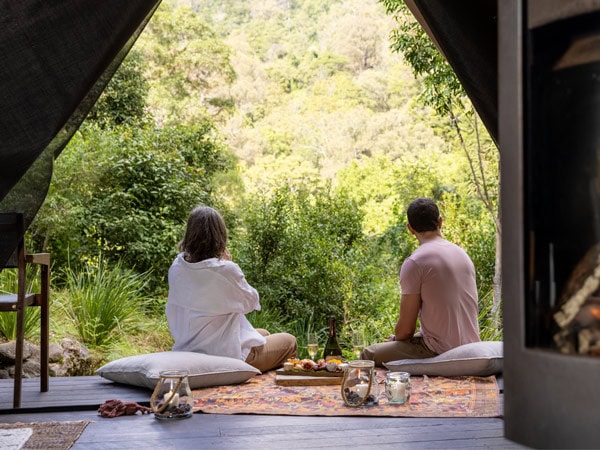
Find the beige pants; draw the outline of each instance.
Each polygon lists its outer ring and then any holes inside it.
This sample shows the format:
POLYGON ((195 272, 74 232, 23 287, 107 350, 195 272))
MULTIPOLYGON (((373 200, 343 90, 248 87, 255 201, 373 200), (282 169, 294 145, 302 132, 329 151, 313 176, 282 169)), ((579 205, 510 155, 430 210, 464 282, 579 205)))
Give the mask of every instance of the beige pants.
POLYGON ((267 342, 261 346, 253 347, 247 357, 246 362, 262 372, 281 367, 286 360, 297 356, 297 345, 296 338, 292 335, 288 333, 280 333, 270 334, 267 330, 261 329, 256 330, 265 337, 267 342))
POLYGON ((421 336, 415 336, 406 340, 385 342, 374 344, 365 348, 361 354, 361 359, 373 360, 377 366, 383 367, 383 363, 393 361, 404 359, 420 359, 433 357, 438 355, 426 346, 421 336))

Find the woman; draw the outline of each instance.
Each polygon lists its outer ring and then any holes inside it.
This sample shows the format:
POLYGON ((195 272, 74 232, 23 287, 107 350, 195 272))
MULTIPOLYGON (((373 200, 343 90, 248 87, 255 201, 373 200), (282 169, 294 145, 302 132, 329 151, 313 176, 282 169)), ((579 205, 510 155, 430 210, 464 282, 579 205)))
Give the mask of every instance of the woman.
POLYGON ((227 247, 227 228, 221 215, 211 207, 197 206, 190 214, 183 240, 180 245, 180 251, 169 270, 169 290, 166 313, 170 331, 175 341, 173 351, 189 351, 240 359, 262 371, 280 367, 288 358, 296 357, 297 345, 295 337, 287 333, 270 334, 265 330, 256 330, 244 315, 260 308, 258 292, 248 284, 239 266, 233 262, 227 247))

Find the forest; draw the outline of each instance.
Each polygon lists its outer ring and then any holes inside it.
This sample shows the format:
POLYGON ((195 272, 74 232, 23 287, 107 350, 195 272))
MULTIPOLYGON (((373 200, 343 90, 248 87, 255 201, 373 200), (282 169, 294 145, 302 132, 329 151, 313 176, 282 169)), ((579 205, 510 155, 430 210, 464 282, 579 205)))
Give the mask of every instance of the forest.
MULTIPOLYGON (((317 331, 324 344, 329 318, 336 317, 341 345, 351 355, 351 332, 363 330, 370 344, 388 336, 398 317, 400 293, 397 275, 403 260, 418 246, 406 228, 406 207, 417 196, 436 200, 444 218, 443 236, 466 249, 477 269, 482 340, 502 339, 499 245, 501 233, 498 217, 498 151, 449 66, 400 0, 266 0, 259 2, 236 0, 164 0, 84 122, 55 163, 52 183, 47 198, 27 234, 28 248, 52 253, 51 331, 54 340, 70 335, 92 350, 99 364, 123 356, 170 349, 172 344, 164 314, 168 289, 167 272, 178 250, 189 211, 199 203, 219 209, 227 222, 231 253, 261 297, 262 310, 248 315, 254 326, 295 334, 303 355, 306 332, 317 331)), ((14 337, 13 314, 0 315, 0 332, 5 340, 14 337)), ((28 316, 28 337, 35 341, 35 319, 28 316)), ((0 281, 5 288, 15 282, 1 272, 0 281)))

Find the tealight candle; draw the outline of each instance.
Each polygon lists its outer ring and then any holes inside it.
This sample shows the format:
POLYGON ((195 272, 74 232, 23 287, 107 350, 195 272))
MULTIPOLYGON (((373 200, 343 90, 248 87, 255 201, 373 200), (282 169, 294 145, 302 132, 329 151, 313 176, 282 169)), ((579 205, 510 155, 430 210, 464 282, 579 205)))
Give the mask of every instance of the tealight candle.
POLYGON ((385 387, 385 392, 389 403, 396 404, 403 404, 409 401, 411 389, 410 374, 405 372, 389 372, 386 378, 385 387))
POLYGON ((391 398, 390 399, 391 402, 405 402, 406 392, 406 388, 405 383, 399 382, 390 385, 391 398))

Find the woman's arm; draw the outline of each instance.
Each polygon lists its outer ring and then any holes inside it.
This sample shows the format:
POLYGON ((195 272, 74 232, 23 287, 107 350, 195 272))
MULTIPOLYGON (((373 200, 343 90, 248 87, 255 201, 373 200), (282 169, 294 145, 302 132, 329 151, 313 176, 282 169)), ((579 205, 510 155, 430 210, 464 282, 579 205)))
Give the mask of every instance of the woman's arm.
POLYGON ((227 264, 226 270, 227 278, 229 283, 228 288, 228 297, 230 297, 232 302, 232 306, 235 310, 231 312, 238 312, 246 314, 261 309, 258 292, 248 283, 242 271, 237 264, 233 263, 231 264, 227 264))

